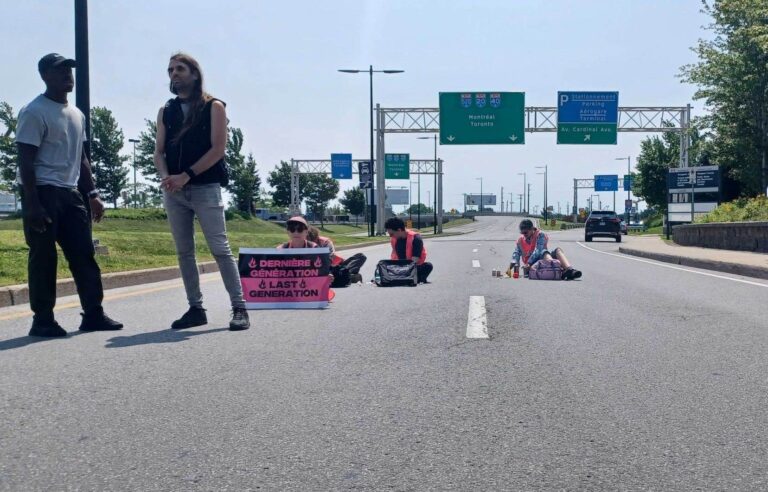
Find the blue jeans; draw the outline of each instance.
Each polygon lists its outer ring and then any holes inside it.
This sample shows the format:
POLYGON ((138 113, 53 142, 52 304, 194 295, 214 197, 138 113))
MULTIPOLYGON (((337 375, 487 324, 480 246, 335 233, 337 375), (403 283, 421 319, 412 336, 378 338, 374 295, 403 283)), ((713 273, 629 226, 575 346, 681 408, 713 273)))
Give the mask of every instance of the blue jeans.
POLYGON ((203 298, 200 288, 199 275, 195 254, 194 218, 197 218, 210 250, 216 261, 226 289, 233 307, 245 308, 238 266, 232 254, 228 240, 220 185, 216 183, 197 185, 188 185, 176 193, 163 192, 164 204, 175 243, 179 265, 189 305, 202 308, 203 298))

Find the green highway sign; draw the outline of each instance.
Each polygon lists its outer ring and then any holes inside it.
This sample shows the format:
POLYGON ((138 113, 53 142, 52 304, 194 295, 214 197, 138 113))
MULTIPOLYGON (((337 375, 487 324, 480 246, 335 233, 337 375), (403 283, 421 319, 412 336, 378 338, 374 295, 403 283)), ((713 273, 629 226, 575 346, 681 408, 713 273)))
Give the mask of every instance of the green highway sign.
POLYGON ((409 171, 410 159, 409 154, 385 154, 385 179, 409 179, 410 177, 409 171))
POLYGON ((617 135, 616 124, 604 124, 594 123, 590 124, 558 123, 557 144, 617 144, 617 135))
POLYGON ((453 92, 439 94, 440 109, 439 114, 440 140, 441 145, 500 144, 525 144, 525 94, 521 92, 453 92))

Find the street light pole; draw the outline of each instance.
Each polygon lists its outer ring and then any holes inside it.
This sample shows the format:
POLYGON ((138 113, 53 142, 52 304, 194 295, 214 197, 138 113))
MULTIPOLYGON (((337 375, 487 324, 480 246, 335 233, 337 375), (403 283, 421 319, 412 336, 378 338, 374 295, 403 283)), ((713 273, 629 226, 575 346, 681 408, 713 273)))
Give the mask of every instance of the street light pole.
POLYGON ((547 223, 548 217, 548 212, 547 208, 548 204, 547 199, 548 201, 547 193, 548 169, 548 165, 542 166, 536 166, 537 169, 544 169, 544 173, 537 173, 544 175, 544 210, 543 214, 545 223, 547 223))
MULTIPOLYGON (((524 184, 523 197, 525 198, 527 191, 527 176, 525 172, 521 172, 523 173, 517 173, 518 175, 522 175, 524 179, 524 184)), ((521 213, 525 213, 527 210, 528 206, 529 205, 525 204, 525 200, 523 200, 523 206, 521 210, 521 213)))
MULTIPOLYGON (((627 173, 628 179, 627 194, 627 198, 628 202, 631 201, 631 167, 630 160, 631 156, 627 156, 626 158, 622 157, 623 158, 617 158, 614 160, 622 160, 627 159, 627 173)), ((624 223, 629 224, 629 211, 625 205, 625 215, 626 219, 624 223)))
POLYGON ((137 176, 136 153, 136 144, 140 142, 138 139, 129 139, 129 142, 133 144, 133 185, 134 190, 133 197, 133 202, 134 208, 138 208, 137 205, 137 176))
MULTIPOLYGON (((372 184, 374 181, 375 174, 374 139, 374 130, 373 115, 374 111, 373 98, 373 73, 379 73, 392 74, 405 72, 402 70, 374 70, 371 64, 368 70, 340 69, 338 71, 344 73, 351 73, 355 74, 368 72, 369 76, 370 128, 370 162, 372 178, 372 184)), ((374 225, 375 221, 373 219, 374 215, 373 200, 375 186, 370 189, 369 204, 369 236, 375 236, 374 225)), ((383 220, 379 216, 377 220, 383 220)))
POLYGON ((431 137, 426 136, 416 137, 421 140, 425 140, 434 139, 434 185, 433 208, 433 234, 437 234, 437 140, 438 136, 436 134, 431 137))
POLYGON ((483 179, 484 178, 480 177, 475 179, 480 181, 480 199, 479 212, 483 212, 483 179))

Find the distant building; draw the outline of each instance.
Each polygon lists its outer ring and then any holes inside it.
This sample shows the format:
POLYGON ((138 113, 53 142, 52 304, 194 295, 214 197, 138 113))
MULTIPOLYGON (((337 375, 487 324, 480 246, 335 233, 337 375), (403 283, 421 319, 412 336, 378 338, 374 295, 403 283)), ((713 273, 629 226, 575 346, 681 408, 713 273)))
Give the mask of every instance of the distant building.
POLYGON ((0 214, 11 213, 17 209, 21 209, 21 205, 13 193, 0 192, 0 214))

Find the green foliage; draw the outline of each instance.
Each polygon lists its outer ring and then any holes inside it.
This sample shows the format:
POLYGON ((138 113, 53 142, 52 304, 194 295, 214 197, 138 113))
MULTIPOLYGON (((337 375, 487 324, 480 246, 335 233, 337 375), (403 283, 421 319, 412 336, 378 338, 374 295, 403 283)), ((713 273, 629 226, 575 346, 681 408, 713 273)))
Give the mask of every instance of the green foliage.
POLYGON ((151 183, 150 187, 155 193, 159 194, 160 190, 159 186, 160 180, 154 164, 154 156, 157 128, 156 122, 145 118, 146 129, 141 132, 138 139, 139 141, 136 145, 136 165, 141 175, 151 183))
POLYGON ((0 189, 7 190, 11 190, 15 189, 15 182, 17 166, 17 149, 14 141, 17 122, 17 118, 14 114, 12 107, 7 102, 0 102, 0 122, 5 129, 0 136, 0 189))
POLYGON ((709 114, 697 120, 697 124, 709 131, 712 140, 707 147, 711 161, 724 168, 726 175, 739 183, 743 195, 752 196, 763 193, 768 185, 768 21, 768 0, 717 0, 704 3, 704 11, 714 19, 708 28, 715 34, 711 40, 700 40, 694 50, 700 59, 698 63, 681 67, 682 80, 699 86, 693 98, 705 100, 709 114))
POLYGON ((273 207, 289 207, 291 194, 291 166, 289 162, 281 161, 280 164, 275 166, 274 170, 270 172, 266 182, 274 189, 271 194, 273 207))
POLYGON ((410 215, 417 214, 425 215, 432 214, 434 209, 429 207, 422 203, 416 204, 411 205, 408 209, 406 209, 405 213, 410 215))
POLYGON ((357 225, 357 220, 358 216, 362 215, 365 210, 366 203, 365 202, 365 194, 363 190, 358 187, 355 187, 344 192, 344 197, 339 200, 342 206, 346 209, 348 213, 355 216, 357 225))
POLYGON ((312 174, 304 176, 303 185, 304 195, 308 209, 320 217, 321 225, 323 225, 323 215, 329 201, 336 198, 339 191, 339 182, 325 174, 312 174))
POLYGON ((725 222, 768 221, 768 198, 763 194, 753 198, 740 198, 734 201, 719 205, 716 209, 704 216, 697 219, 697 223, 725 222))
POLYGON ((249 217, 254 212, 254 200, 258 196, 261 180, 258 174, 257 165, 252 153, 250 153, 247 158, 231 167, 231 179, 228 188, 232 195, 233 206, 241 213, 249 217))
POLYGON ((129 168, 124 164, 129 160, 129 156, 120 156, 124 141, 124 136, 111 111, 103 107, 94 107, 91 111, 91 161, 96 181, 96 185, 105 201, 112 203, 115 208, 122 191, 127 187, 129 168))
MULTIPOLYGON (((661 137, 655 136, 645 138, 641 143, 641 151, 638 156, 636 165, 638 172, 633 181, 632 191, 635 195, 644 199, 649 206, 658 210, 666 211, 667 205, 667 172, 669 167, 679 167, 680 134, 676 132, 666 132, 661 137)), ((704 150, 704 141, 696 128, 692 128, 690 132, 689 165, 707 165, 708 156, 704 150)))

